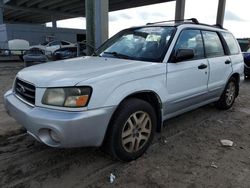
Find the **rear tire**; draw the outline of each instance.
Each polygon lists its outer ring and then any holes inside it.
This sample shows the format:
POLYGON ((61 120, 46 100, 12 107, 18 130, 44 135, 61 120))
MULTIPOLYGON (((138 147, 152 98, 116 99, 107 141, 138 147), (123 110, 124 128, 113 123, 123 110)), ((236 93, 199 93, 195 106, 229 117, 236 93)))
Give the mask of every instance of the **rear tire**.
POLYGON ((231 108, 234 103, 236 96, 237 96, 238 84, 235 78, 233 77, 231 77, 228 82, 219 100, 216 104, 217 108, 222 110, 226 110, 230 108, 231 108))
POLYGON ((123 161, 131 161, 136 159, 140 157, 146 151, 150 144, 154 136, 157 120, 155 112, 153 108, 150 104, 145 101, 136 98, 128 99, 121 103, 114 115, 110 125, 111 126, 109 130, 105 144, 105 148, 107 152, 111 154, 114 158, 123 161))

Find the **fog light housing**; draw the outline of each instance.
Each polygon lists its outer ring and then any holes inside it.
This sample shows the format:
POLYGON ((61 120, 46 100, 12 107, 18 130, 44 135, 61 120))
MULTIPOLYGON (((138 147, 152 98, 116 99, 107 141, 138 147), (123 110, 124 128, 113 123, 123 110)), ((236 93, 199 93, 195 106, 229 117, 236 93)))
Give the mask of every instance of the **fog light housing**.
POLYGON ((60 137, 57 133, 57 132, 51 129, 45 128, 43 128, 39 130, 37 136, 40 141, 47 145, 51 147, 59 147, 60 145, 60 137))
POLYGON ((51 130, 49 130, 49 134, 51 138, 54 142, 59 143, 60 142, 60 138, 59 137, 56 133, 55 131, 51 130))

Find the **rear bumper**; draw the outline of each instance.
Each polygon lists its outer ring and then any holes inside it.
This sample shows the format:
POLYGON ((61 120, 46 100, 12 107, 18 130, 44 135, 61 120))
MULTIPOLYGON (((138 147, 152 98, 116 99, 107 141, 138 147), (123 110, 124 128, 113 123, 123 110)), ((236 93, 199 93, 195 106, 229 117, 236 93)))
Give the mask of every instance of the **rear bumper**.
POLYGON ((77 112, 62 111, 58 110, 53 110, 45 108, 37 107, 32 107, 24 103, 15 96, 12 91, 8 91, 4 96, 4 100, 6 109, 8 113, 22 125, 27 129, 27 132, 39 141, 49 146, 54 147, 62 147, 67 148, 72 147, 95 146, 99 146, 102 144, 108 125, 110 119, 116 107, 109 107, 92 110, 77 112), (53 132, 54 137, 50 135, 53 132))
POLYGON ((24 55, 23 58, 25 62, 47 62, 48 60, 48 59, 45 55, 41 56, 30 56, 24 55))

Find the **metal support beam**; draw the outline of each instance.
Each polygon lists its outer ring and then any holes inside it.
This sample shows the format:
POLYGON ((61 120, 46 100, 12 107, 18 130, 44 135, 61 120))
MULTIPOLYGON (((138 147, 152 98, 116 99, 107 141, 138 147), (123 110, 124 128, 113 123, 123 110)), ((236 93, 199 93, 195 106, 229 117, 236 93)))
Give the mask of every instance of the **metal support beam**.
POLYGON ((61 3, 61 1, 64 1, 62 0, 53 0, 49 1, 41 3, 38 4, 38 8, 40 8, 49 7, 50 5, 57 4, 57 5, 61 3))
POLYGON ((43 1, 44 0, 35 0, 31 1, 28 1, 26 4, 27 7, 30 7, 39 3, 43 1))
POLYGON ((219 0, 217 13, 217 17, 216 24, 223 26, 225 13, 226 1, 227 0, 219 0))
MULTIPOLYGON (((108 20, 109 4, 109 0, 87 0, 85 1, 86 13, 86 33, 87 43, 95 48, 98 48, 104 41, 108 39, 108 20)), ((94 49, 91 49, 88 45, 87 50, 87 54, 89 55, 93 53, 94 49)))
MULTIPOLYGON (((76 3, 78 3, 78 0, 69 0, 71 1, 66 1, 60 2, 60 6, 62 7, 74 5, 76 3)), ((55 5, 51 5, 47 8, 51 10, 58 8, 58 4, 53 4, 55 5)))
POLYGON ((17 6, 23 5, 24 4, 30 0, 18 0, 17 2, 17 6))
POLYGON ((77 4, 72 4, 74 5, 67 6, 63 8, 62 7, 60 11, 65 12, 71 12, 72 9, 78 8, 82 8, 83 11, 85 9, 84 4, 79 4, 81 5, 77 4))
POLYGON ((4 12, 3 14, 4 10, 4 6, 3 8, 4 3, 3 0, 0 0, 0 24, 3 24, 4 23, 3 16, 4 12))
POLYGON ((185 0, 176 0, 175 16, 175 20, 182 20, 184 19, 185 11, 185 0))
POLYGON ((4 8, 8 10, 22 11, 36 13, 42 15, 40 14, 45 15, 53 15, 61 17, 66 19, 67 18, 78 17, 82 16, 82 14, 78 15, 80 14, 73 14, 59 11, 43 9, 33 8, 22 7, 11 5, 6 5, 5 3, 4 8))

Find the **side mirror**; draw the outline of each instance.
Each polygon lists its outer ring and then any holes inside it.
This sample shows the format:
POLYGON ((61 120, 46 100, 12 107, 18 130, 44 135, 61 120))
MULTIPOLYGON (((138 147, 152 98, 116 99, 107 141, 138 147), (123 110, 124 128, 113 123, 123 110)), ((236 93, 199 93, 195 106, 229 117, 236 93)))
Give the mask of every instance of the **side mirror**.
POLYGON ((194 59, 194 50, 192 49, 178 49, 174 56, 173 60, 175 61, 173 62, 179 62, 192 59, 193 57, 194 59))

